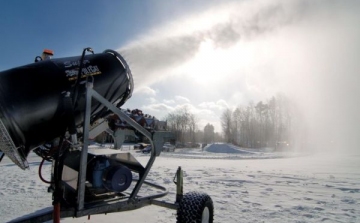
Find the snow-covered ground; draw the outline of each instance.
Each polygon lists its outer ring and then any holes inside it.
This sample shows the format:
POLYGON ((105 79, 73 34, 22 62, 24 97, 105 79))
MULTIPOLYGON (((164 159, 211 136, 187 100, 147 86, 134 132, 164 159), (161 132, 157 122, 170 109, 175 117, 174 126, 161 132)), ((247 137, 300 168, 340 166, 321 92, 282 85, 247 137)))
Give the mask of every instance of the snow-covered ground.
MULTIPOLYGON (((214 222, 360 222, 360 155, 346 154, 330 154, 322 153, 302 155, 290 153, 278 153, 265 150, 259 151, 238 148, 230 145, 214 144, 203 151, 199 149, 178 149, 174 152, 163 153, 156 160, 154 165, 149 174, 148 180, 167 187, 170 191, 169 195, 159 200, 175 201, 175 185, 172 180, 179 165, 185 171, 184 184, 184 192, 195 191, 207 192, 212 198, 215 208, 214 222)), ((13 219, 35 211, 39 209, 51 206, 51 194, 47 193, 47 185, 41 182, 38 175, 39 158, 32 154, 29 158, 30 170, 23 171, 6 158, 0 163, 0 222, 7 222, 13 219)), ((152 205, 137 210, 112 214, 91 216, 89 221, 87 217, 62 219, 62 222, 133 222, 162 223, 176 222, 176 211, 152 205)), ((147 162, 149 154, 134 153, 136 158, 143 164, 147 162)), ((44 176, 48 176, 51 166, 49 162, 44 168, 44 176)))

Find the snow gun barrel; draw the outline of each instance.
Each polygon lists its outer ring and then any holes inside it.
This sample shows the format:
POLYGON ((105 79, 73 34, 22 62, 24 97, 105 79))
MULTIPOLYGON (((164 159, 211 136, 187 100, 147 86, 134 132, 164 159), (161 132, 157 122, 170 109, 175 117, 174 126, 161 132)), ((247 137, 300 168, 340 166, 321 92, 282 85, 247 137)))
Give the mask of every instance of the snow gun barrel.
MULTIPOLYGON (((76 129, 82 126, 86 100, 85 95, 87 82, 94 82, 93 88, 107 100, 119 107, 125 103, 131 96, 133 89, 132 74, 126 62, 118 52, 111 50, 106 50, 102 53, 84 55, 80 56, 45 60, 0 72, 0 150, 6 154, 13 162, 23 169, 28 167, 26 160, 27 156, 31 150, 41 145, 65 134, 71 121, 76 129)), ((91 120, 102 118, 106 112, 106 108, 94 99, 91 105, 91 120)))

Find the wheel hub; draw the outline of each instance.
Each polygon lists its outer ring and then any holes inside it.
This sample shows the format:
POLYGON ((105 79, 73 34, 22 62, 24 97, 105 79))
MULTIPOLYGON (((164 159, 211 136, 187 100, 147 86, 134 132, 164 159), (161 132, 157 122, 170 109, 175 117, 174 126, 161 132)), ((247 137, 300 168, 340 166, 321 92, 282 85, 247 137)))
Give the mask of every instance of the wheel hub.
POLYGON ((202 213, 202 223, 209 223, 210 217, 210 212, 208 208, 209 207, 205 207, 202 213))

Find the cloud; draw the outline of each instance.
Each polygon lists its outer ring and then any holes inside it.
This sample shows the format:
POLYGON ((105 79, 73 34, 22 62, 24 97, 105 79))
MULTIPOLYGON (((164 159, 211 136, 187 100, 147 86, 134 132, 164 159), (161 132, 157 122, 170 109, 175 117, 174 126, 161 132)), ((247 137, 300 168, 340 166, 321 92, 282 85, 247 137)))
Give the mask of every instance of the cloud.
MULTIPOLYGON (((175 106, 171 106, 167 104, 161 103, 152 103, 154 104, 145 105, 141 107, 144 113, 148 113, 157 117, 162 117, 159 119, 166 119, 166 117, 169 113, 177 111, 181 111, 186 110, 192 114, 198 119, 199 123, 202 123, 201 120, 218 120, 218 115, 217 115, 211 110, 210 109, 198 108, 190 103, 176 104, 173 105, 175 106)), ((199 125, 202 129, 204 127, 200 125, 199 125)))
POLYGON ((199 117, 206 116, 210 116, 214 114, 214 112, 208 109, 200 109, 195 106, 194 105, 189 103, 184 103, 186 104, 180 104, 174 107, 175 110, 181 110, 186 109, 191 113, 197 116, 201 116, 199 117))
POLYGON ((227 102, 225 100, 221 99, 215 102, 203 102, 199 104, 199 107, 204 108, 214 109, 221 110, 228 108, 229 108, 229 106, 227 102))
POLYGON ((156 98, 152 97, 148 97, 150 98, 147 98, 147 101, 152 104, 156 103, 157 102, 156 98))
POLYGON ((150 95, 150 96, 154 96, 156 95, 156 91, 153 89, 147 86, 143 86, 139 88, 134 89, 136 90, 136 93, 150 95))
POLYGON ((165 104, 161 103, 156 103, 158 104, 152 104, 141 107, 145 110, 148 110, 150 112, 159 113, 159 112, 163 113, 166 112, 170 112, 174 110, 174 108, 165 104))
POLYGON ((188 103, 191 101, 187 98, 182 96, 175 96, 175 100, 180 103, 188 103))
POLYGON ((163 102, 167 104, 175 104, 175 101, 171 99, 171 100, 164 99, 163 102))

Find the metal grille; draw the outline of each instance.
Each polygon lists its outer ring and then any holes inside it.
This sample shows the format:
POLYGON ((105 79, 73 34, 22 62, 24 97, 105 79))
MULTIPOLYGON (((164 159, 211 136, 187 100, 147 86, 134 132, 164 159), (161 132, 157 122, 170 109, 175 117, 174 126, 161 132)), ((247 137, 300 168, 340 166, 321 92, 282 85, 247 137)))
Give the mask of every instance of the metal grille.
POLYGON ((22 158, 20 154, 19 153, 18 148, 15 147, 15 145, 10 136, 1 119, 0 120, 0 150, 5 153, 5 155, 9 157, 12 161, 22 169, 25 169, 29 167, 28 162, 22 158))

